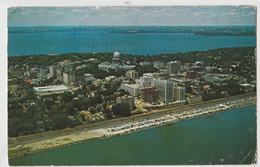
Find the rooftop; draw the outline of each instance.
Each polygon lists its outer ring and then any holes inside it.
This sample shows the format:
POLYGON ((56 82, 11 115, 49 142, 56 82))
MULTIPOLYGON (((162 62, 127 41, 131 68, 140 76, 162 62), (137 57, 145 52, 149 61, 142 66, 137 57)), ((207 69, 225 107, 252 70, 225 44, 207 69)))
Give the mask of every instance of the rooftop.
POLYGON ((33 87, 33 89, 39 92, 44 91, 55 91, 68 90, 68 89, 69 88, 64 85, 51 85, 51 86, 37 87, 33 87))

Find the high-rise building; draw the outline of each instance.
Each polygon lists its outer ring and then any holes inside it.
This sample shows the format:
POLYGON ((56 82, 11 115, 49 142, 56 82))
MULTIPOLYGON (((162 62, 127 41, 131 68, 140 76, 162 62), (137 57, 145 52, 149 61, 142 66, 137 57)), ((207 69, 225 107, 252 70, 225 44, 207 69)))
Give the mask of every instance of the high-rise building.
POLYGON ((39 80, 43 80, 47 78, 47 69, 44 67, 41 67, 37 68, 37 77, 39 80))
POLYGON ((159 90, 154 87, 143 87, 145 88, 140 88, 140 94, 142 99, 146 102, 152 103, 153 102, 157 101, 158 97, 158 92, 159 90))
POLYGON ((185 87, 176 86, 178 87, 174 87, 174 100, 179 101, 185 100, 186 99, 185 94, 186 94, 186 90, 185 87))
POLYGON ((116 103, 123 104, 128 104, 131 112, 132 111, 134 110, 134 97, 133 96, 129 96, 125 95, 126 96, 118 97, 117 96, 116 103))
POLYGON ((181 63, 178 61, 170 61, 172 62, 168 62, 167 65, 167 70, 169 74, 178 74, 178 73, 181 69, 181 63))
POLYGON ((49 75, 52 77, 56 78, 57 74, 56 68, 57 69, 55 65, 51 65, 50 67, 49 65, 49 75))
POLYGON ((173 102, 173 88, 174 86, 173 81, 167 80, 155 79, 154 77, 153 81, 153 85, 158 89, 159 100, 160 100, 167 104, 171 102, 173 102))
POLYGON ((138 78, 137 77, 138 75, 136 71, 134 70, 128 70, 126 73, 126 77, 132 79, 138 78))
POLYGON ((56 75, 57 79, 58 80, 62 82, 63 82, 63 71, 62 67, 58 67, 56 70, 56 74, 57 76, 56 75))
POLYGON ((65 72, 63 72, 63 82, 67 84, 70 84, 75 82, 76 80, 76 78, 75 71, 71 69, 70 69, 65 72))
POLYGON ((75 73, 75 82, 79 82, 83 83, 84 81, 84 71, 80 69, 78 70, 76 70, 75 73))

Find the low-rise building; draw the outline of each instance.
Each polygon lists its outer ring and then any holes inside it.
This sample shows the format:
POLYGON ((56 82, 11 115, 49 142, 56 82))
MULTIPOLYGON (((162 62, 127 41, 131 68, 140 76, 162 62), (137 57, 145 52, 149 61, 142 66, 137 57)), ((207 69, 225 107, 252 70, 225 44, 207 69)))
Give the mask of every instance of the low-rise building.
POLYGON ((135 100, 134 96, 130 96, 124 95, 126 96, 118 97, 117 96, 116 103, 123 104, 128 104, 131 112, 132 111, 134 110, 134 100, 135 100))
POLYGON ((165 67, 165 63, 160 61, 154 61, 153 64, 154 67, 158 69, 161 69, 165 67))
POLYGON ((38 95, 41 96, 45 96, 55 94, 61 94, 67 91, 69 91, 69 88, 64 85, 53 85, 51 86, 37 87, 33 87, 34 92, 38 95))
POLYGON ((121 84, 121 89, 123 89, 129 93, 130 94, 134 96, 137 96, 139 93, 139 89, 142 87, 140 85, 134 84, 121 84))
POLYGON ((231 79, 236 79, 236 78, 229 74, 207 74, 203 76, 203 78, 205 81, 214 85, 218 85, 220 86, 227 85, 227 81, 231 79))
POLYGON ((202 102, 202 96, 198 95, 199 96, 191 95, 187 97, 188 104, 192 104, 202 102))
POLYGON ((147 61, 142 62, 138 63, 141 65, 139 66, 144 66, 151 65, 151 63, 147 61))
POLYGON ((84 76, 84 81, 87 82, 95 80, 94 76, 92 75, 94 74, 85 73, 84 76))
POLYGON ((191 80, 190 79, 180 78, 170 78, 170 80, 174 82, 175 85, 180 85, 178 86, 186 87, 186 88, 190 86, 191 82, 191 80))
POLYGON ((148 76, 143 76, 138 79, 136 79, 136 83, 137 85, 141 85, 143 87, 151 87, 152 86, 153 78, 154 77, 148 76))
POLYGON ((105 78, 106 81, 110 81, 116 79, 116 76, 111 76, 113 75, 106 77, 105 78))
POLYGON ((240 86, 242 90, 244 93, 248 93, 253 92, 254 88, 254 86, 250 84, 240 84, 240 86))
POLYGON ((126 71, 126 77, 132 79, 133 79, 137 78, 138 74, 135 70, 128 70, 130 71, 126 71))
POLYGON ((189 79, 197 79, 198 75, 199 74, 195 71, 187 71, 186 74, 186 78, 189 79))

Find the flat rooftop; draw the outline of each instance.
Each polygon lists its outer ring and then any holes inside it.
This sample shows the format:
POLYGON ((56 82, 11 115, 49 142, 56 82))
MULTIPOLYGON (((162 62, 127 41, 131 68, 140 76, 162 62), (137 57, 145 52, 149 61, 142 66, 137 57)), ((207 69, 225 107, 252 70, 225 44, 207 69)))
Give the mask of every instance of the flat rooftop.
POLYGON ((68 90, 68 87, 64 85, 50 85, 52 86, 37 87, 33 87, 33 89, 39 92, 44 91, 57 91, 68 90))
POLYGON ((121 84, 121 86, 126 86, 132 88, 137 89, 143 86, 136 84, 121 84))

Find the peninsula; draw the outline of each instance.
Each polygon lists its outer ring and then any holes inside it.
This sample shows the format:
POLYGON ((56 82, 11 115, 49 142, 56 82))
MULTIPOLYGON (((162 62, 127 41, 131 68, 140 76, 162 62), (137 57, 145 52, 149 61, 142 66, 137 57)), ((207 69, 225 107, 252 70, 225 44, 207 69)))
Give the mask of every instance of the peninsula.
POLYGON ((129 133, 186 119, 227 110, 231 108, 255 104, 256 88, 256 67, 255 48, 249 47, 244 48, 228 48, 197 52, 166 54, 150 56, 130 55, 122 54, 117 50, 113 53, 105 53, 69 54, 57 55, 51 54, 47 55, 17 56, 8 57, 8 135, 9 159, 35 152, 86 140, 108 137, 129 133))

